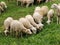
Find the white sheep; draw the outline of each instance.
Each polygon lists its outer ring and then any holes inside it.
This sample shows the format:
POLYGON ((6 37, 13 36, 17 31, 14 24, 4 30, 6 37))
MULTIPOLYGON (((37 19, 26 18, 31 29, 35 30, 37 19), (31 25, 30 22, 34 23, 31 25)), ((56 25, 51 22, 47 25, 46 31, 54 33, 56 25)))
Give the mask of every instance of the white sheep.
POLYGON ((13 35, 15 31, 16 32, 16 36, 20 35, 18 34, 20 33, 21 34, 23 32, 27 34, 32 34, 32 31, 31 33, 30 29, 25 28, 22 23, 21 23, 17 20, 13 20, 11 23, 10 28, 11 26, 10 31, 11 32, 13 32, 13 35))
POLYGON ((33 18, 37 24, 39 24, 41 27, 42 29, 44 25, 42 23, 42 18, 44 17, 37 12, 34 12, 33 17, 33 18))
POLYGON ((42 6, 40 10, 40 14, 43 16, 46 16, 49 10, 50 9, 46 6, 42 6))
POLYGON ((35 8, 34 12, 40 12, 40 7, 38 6, 36 7, 35 8))
POLYGON ((7 37, 7 32, 11 31, 10 30, 10 25, 13 20, 13 18, 12 17, 8 17, 8 18, 4 20, 4 28, 5 28, 4 32, 7 37))
POLYGON ((17 0, 17 6, 19 1, 20 3, 21 1, 21 6, 26 3, 26 7, 28 7, 31 3, 33 6, 34 0, 17 0))
POLYGON ((3 9, 6 9, 7 7, 6 3, 3 1, 2 2, 1 0, 0 5, 3 9))
POLYGON ((31 15, 27 15, 25 18, 35 27, 36 27, 38 30, 40 26, 37 24, 35 22, 32 16, 31 15))
POLYGON ((20 18, 19 21, 20 22, 27 28, 32 30, 33 33, 36 34, 37 29, 31 25, 29 21, 25 18, 20 18))
MULTIPOLYGON (((48 12, 47 16, 48 20, 47 22, 49 25, 51 21, 51 17, 52 18, 54 14, 54 10, 52 9, 51 8, 48 12)), ((53 22, 53 19, 52 20, 53 22)))
POLYGON ((57 24, 60 24, 60 6, 56 4, 52 4, 51 8, 54 8, 56 12, 57 16, 56 14, 57 18, 57 24))

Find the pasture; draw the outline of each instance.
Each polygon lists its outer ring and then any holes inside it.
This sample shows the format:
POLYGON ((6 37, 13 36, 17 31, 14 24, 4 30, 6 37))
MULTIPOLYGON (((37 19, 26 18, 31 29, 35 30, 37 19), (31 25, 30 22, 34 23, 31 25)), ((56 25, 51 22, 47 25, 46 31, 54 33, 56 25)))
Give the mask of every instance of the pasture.
MULTIPOLYGON (((11 36, 7 36, 7 37, 2 33, 1 32, 5 31, 4 30, 4 25, 3 27, 4 20, 8 17, 13 17, 15 19, 20 19, 18 18, 23 17, 27 15, 27 14, 31 14, 32 15, 34 11, 34 10, 37 5, 31 6, 27 8, 19 6, 16 5, 16 2, 7 2, 7 0, 3 0, 4 1, 6 2, 8 7, 7 10, 0 15, 0 41, 0 45, 60 45, 60 23, 58 26, 56 23, 56 17, 54 17, 54 21, 49 25, 46 24, 46 21, 44 21, 44 29, 43 27, 42 31, 35 35, 33 34, 34 35, 25 36, 22 38, 16 38, 11 36)), ((54 1, 56 2, 51 2, 39 4, 39 6, 41 6, 46 5, 50 8, 53 3, 60 3, 58 0, 54 1)), ((2 0, 0 0, 1 2, 2 0)))

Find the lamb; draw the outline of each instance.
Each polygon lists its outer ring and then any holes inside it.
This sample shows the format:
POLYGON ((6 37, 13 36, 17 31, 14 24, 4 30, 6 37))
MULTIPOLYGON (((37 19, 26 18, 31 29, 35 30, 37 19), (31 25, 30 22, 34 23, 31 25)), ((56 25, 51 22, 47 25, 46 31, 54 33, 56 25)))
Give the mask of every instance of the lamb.
POLYGON ((13 18, 12 17, 8 17, 8 18, 4 20, 4 28, 5 28, 4 32, 7 37, 7 33, 9 33, 10 29, 10 25, 13 20, 13 18))
POLYGON ((31 15, 27 15, 25 18, 35 27, 38 29, 41 27, 37 24, 35 22, 32 16, 31 15))
POLYGON ((34 0, 17 0, 17 6, 19 1, 21 2, 21 6, 26 3, 26 7, 28 7, 31 3, 33 6, 34 0))
MULTIPOLYGON (((51 21, 51 17, 52 18, 54 14, 54 10, 52 9, 51 8, 48 12, 47 16, 48 20, 47 22, 49 25, 51 21)), ((53 22, 53 19, 52 20, 53 22)))
POLYGON ((6 3, 2 1, 1 0, 0 5, 3 9, 6 9, 7 7, 6 3))
POLYGON ((36 34, 36 30, 37 31, 35 27, 32 26, 29 21, 25 18, 20 18, 19 21, 20 22, 28 29, 31 29, 34 34, 36 34))
POLYGON ((33 18, 37 24, 39 24, 41 27, 42 29, 44 25, 42 23, 42 18, 44 17, 37 12, 34 12, 33 17, 33 18))
POLYGON ((57 17, 57 24, 60 24, 60 6, 59 6, 56 4, 52 4, 51 8, 55 8, 56 9, 57 17))
POLYGON ((13 20, 11 23, 10 28, 11 26, 10 31, 11 32, 13 32, 13 35, 15 31, 16 33, 16 37, 20 34, 18 33, 22 33, 23 32, 27 34, 32 34, 32 31, 31 33, 30 29, 25 28, 22 23, 21 23, 17 20, 13 20))

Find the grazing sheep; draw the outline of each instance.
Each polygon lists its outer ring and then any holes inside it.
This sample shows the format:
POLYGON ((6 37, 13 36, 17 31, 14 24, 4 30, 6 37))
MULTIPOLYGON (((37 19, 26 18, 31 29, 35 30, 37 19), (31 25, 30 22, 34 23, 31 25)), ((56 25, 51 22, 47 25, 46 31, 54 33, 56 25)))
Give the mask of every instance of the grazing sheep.
POLYGON ((59 6, 56 4, 52 4, 51 8, 55 8, 57 15, 57 24, 60 24, 60 6, 59 6))
MULTIPOLYGON (((49 25, 51 21, 51 17, 52 18, 54 14, 54 10, 52 9, 51 8, 48 12, 47 16, 48 20, 47 22, 49 25)), ((53 22, 53 19, 52 20, 53 22)))
POLYGON ((35 22, 32 16, 31 15, 27 15, 25 18, 35 27, 38 29, 39 29, 39 25, 35 23, 35 22))
POLYGON ((40 8, 41 7, 37 6, 34 11, 35 12, 40 12, 40 8))
POLYGON ((13 35, 15 31, 16 33, 16 38, 19 34, 19 33, 23 32, 27 34, 31 34, 33 33, 29 30, 31 29, 27 29, 23 26, 22 22, 21 24, 18 20, 13 20, 11 23, 10 28, 11 26, 10 31, 13 32, 13 35))
POLYGON ((31 3, 33 6, 34 0, 17 0, 17 6, 19 1, 20 3, 21 1, 21 6, 26 3, 26 7, 28 7, 31 3))
POLYGON ((42 23, 42 18, 44 17, 37 12, 35 12, 33 13, 33 17, 35 21, 35 22, 39 24, 40 23, 42 23))
POLYGON ((7 37, 7 32, 11 31, 10 30, 10 25, 13 20, 13 18, 11 17, 7 17, 9 18, 5 19, 4 24, 5 31, 4 32, 7 37))
POLYGON ((33 15, 33 18, 37 24, 38 24, 43 28, 44 25, 42 23, 42 18, 44 17, 37 12, 36 11, 33 15))
POLYGON ((3 9, 6 9, 7 7, 6 3, 2 1, 1 0, 0 5, 3 9))
POLYGON ((20 18, 19 21, 20 22, 28 29, 31 29, 34 34, 36 34, 36 30, 37 31, 35 27, 32 26, 29 21, 25 18, 20 18))

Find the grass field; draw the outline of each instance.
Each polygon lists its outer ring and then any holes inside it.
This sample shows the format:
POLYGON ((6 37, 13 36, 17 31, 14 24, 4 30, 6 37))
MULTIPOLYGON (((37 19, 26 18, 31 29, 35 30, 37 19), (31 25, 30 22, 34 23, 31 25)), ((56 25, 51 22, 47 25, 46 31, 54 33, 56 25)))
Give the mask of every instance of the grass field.
MULTIPOLYGON (((51 23, 51 25, 47 25, 46 23, 44 23, 45 26, 44 27, 41 32, 35 35, 31 35, 31 36, 26 36, 22 38, 16 38, 11 36, 7 36, 7 37, 5 35, 2 34, 0 34, 0 45, 60 45, 60 24, 58 25, 56 24, 56 18, 54 18, 54 21, 51 23)), ((20 17, 24 17, 25 15, 27 15, 27 14, 33 14, 34 8, 36 7, 36 5, 29 7, 29 8, 21 7, 16 5, 16 2, 10 2, 6 4, 8 5, 8 9, 6 10, 7 11, 3 13, 0 15, 0 32, 2 32, 5 29, 3 28, 3 23, 4 21, 7 17, 10 17, 10 16, 13 17, 14 19, 19 19, 20 17)), ((59 3, 59 1, 56 0, 55 2, 48 2, 48 3, 43 3, 39 5, 39 6, 47 5, 50 8, 51 4, 53 4, 53 3, 59 3)), ((6 0, 3 0, 4 1, 6 2, 6 0)), ((1 2, 2 0, 0 0, 1 2)), ((46 21, 45 22, 46 22, 46 21)))

